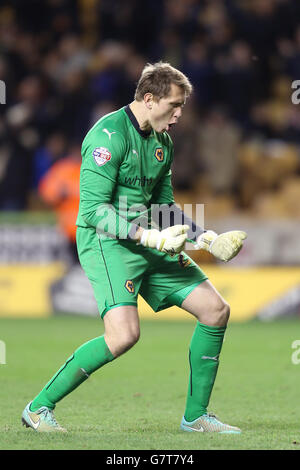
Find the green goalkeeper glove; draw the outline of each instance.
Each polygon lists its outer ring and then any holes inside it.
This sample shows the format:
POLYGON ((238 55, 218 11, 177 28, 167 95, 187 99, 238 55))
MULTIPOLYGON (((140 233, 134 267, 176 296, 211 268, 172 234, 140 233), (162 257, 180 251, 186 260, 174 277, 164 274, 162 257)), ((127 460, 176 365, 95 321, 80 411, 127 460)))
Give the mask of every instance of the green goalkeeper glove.
POLYGON ((159 251, 165 252, 171 254, 180 253, 184 246, 185 242, 187 238, 187 233, 186 233, 189 229, 189 225, 176 225, 160 231, 156 229, 146 230, 143 231, 140 242, 143 246, 156 249, 159 251))
POLYGON ((205 232, 198 237, 196 242, 195 249, 201 249, 205 250, 209 252, 219 259, 226 262, 230 260, 238 254, 241 249, 243 245, 243 240, 247 239, 247 234, 243 231, 231 231, 218 235, 214 231, 210 230, 205 232))

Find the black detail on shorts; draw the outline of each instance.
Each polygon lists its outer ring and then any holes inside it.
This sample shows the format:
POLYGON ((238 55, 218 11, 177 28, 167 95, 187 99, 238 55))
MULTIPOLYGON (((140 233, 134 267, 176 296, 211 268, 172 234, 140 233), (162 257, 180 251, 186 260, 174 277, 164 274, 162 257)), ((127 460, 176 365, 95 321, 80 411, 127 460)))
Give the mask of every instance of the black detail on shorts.
POLYGON ((71 359, 67 360, 65 364, 58 372, 53 378, 51 382, 50 382, 46 388, 47 391, 49 388, 56 379, 64 369, 65 369, 69 362, 71 362, 74 358, 74 354, 69 358, 71 359))
POLYGON ((108 271, 108 270, 104 255, 100 239, 99 242, 99 244, 101 253, 105 268, 106 272, 110 287, 111 293, 113 304, 117 303, 115 301, 115 300, 113 292, 112 284, 110 278, 108 271))
POLYGON ((166 248, 164 251, 166 253, 172 257, 173 256, 176 254, 175 250, 173 247, 167 250, 166 248))
POLYGON ((189 348, 189 357, 190 373, 190 394, 192 397, 192 372, 191 357, 191 351, 189 348))
POLYGON ((181 253, 178 255, 178 259, 179 265, 183 268, 184 268, 190 265, 191 263, 191 261, 182 254, 181 253))

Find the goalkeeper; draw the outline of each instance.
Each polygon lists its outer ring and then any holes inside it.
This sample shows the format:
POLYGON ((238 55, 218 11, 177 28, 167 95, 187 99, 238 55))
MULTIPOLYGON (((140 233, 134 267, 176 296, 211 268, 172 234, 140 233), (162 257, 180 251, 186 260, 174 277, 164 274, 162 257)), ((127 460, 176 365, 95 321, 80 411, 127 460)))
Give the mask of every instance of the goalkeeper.
POLYGON ((138 341, 140 332, 137 299, 139 293, 156 312, 174 305, 179 306, 194 316, 197 322, 189 348, 190 373, 185 410, 181 423, 181 430, 193 432, 241 433, 240 429, 222 422, 214 415, 208 412, 208 406, 219 364, 219 359, 229 314, 229 306, 216 290, 202 270, 183 251, 186 240, 194 243, 196 248, 209 251, 217 258, 225 262, 237 255, 247 234, 242 231, 232 231, 220 235, 197 226, 175 205, 171 182, 171 168, 173 157, 173 145, 167 130, 180 118, 186 100, 192 92, 192 86, 186 76, 166 62, 145 65, 136 89, 134 100, 131 104, 100 119, 90 130, 83 141, 80 183, 80 204, 77 222, 77 245, 80 262, 93 287, 100 314, 104 322, 105 334, 90 340, 78 348, 66 361, 35 398, 25 407, 22 417, 23 424, 40 432, 65 431, 55 420, 53 410, 58 402, 77 387, 99 368, 112 361, 129 349, 138 341), (166 213, 170 216, 166 224, 166 213))

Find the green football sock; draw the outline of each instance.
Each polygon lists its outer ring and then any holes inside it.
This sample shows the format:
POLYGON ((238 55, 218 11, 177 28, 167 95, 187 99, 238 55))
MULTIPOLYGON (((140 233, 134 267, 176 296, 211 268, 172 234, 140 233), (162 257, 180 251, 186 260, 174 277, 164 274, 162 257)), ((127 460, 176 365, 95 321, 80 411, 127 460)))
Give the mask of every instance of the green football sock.
POLYGON ((71 392, 90 376, 89 375, 107 363, 113 360, 114 358, 106 344, 103 336, 92 339, 80 346, 58 371, 35 398, 31 404, 30 410, 35 411, 41 407, 46 406, 54 410, 55 404, 71 392))
POLYGON ((192 421, 196 419, 207 412, 207 408, 215 380, 219 364, 219 355, 221 351, 226 327, 208 326, 198 322, 191 340, 189 353, 190 371, 189 385, 186 404, 186 408, 184 416, 187 421, 192 421))

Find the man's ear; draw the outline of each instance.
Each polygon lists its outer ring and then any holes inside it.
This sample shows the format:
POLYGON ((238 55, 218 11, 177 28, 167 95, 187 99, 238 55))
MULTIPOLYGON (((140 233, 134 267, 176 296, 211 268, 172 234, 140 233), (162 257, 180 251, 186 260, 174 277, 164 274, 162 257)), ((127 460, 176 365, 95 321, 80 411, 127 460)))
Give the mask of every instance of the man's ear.
POLYGON ((154 98, 152 93, 146 93, 144 96, 144 102, 147 108, 148 109, 152 109, 154 98))

